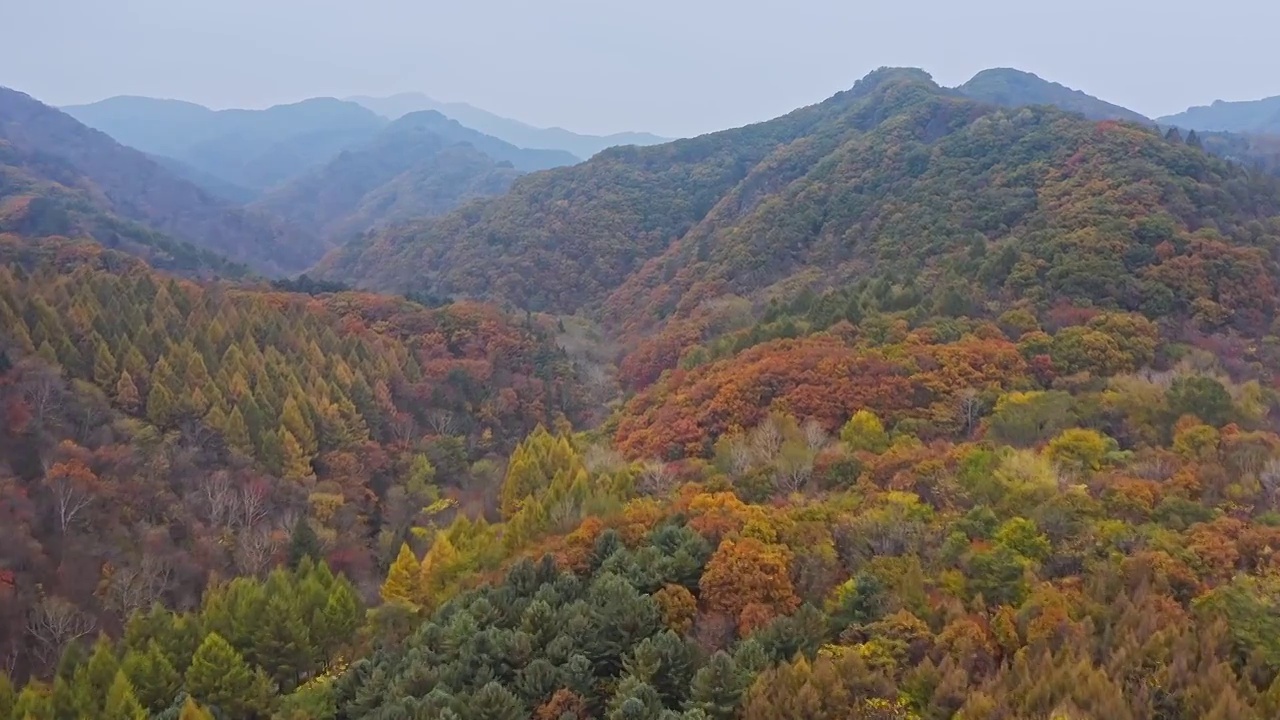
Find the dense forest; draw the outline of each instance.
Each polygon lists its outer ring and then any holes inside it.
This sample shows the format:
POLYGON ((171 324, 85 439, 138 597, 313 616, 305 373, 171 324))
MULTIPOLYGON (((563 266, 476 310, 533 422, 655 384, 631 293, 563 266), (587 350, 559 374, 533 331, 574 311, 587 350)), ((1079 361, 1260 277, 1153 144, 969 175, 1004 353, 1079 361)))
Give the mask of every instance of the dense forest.
POLYGON ((520 176, 507 194, 366 236, 325 259, 316 274, 270 282, 166 266, 92 242, 92 233, 7 230, 0 251, 0 720, 1149 720, 1269 720, 1280 716, 1280 343, 1277 321, 1280 185, 1267 169, 1210 155, 1211 139, 1044 106, 1002 108, 939 87, 921 71, 883 69, 829 100, 766 123, 652 147, 607 149, 586 163, 520 176))

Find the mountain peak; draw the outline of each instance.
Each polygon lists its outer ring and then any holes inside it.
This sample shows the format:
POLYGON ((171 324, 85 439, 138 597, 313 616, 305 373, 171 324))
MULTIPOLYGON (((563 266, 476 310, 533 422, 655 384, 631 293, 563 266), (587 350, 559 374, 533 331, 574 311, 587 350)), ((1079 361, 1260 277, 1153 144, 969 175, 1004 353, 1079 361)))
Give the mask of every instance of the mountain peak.
POLYGON ((1047 80, 1029 72, 1013 68, 1000 67, 981 71, 955 90, 968 97, 987 103, 1009 107, 1032 105, 1050 105, 1083 115, 1091 120, 1121 120, 1150 125, 1151 120, 1140 114, 1128 109, 1102 100, 1075 89, 1047 80))

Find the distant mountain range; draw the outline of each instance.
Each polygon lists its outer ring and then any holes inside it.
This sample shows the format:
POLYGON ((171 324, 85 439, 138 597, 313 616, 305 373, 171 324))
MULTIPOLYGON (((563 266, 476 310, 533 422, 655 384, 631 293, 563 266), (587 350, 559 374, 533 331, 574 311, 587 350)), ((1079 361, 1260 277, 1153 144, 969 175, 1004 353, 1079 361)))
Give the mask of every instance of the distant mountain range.
POLYGON ((469 199, 502 194, 521 173, 574 163, 574 157, 563 151, 522 149, 463 126, 432 110, 402 116, 364 145, 341 152, 334 160, 265 195, 254 207, 302 225, 325 236, 342 239, 365 230, 415 218, 439 215, 469 199))
POLYGON ((1280 96, 1253 101, 1228 102, 1219 100, 1208 106, 1193 107, 1184 112, 1159 118, 1161 124, 1205 131, 1217 131, 1264 134, 1280 134, 1280 96))
MULTIPOLYGON (((66 107, 62 110, 89 126, 107 133, 119 142, 151 154, 171 158, 229 186, 223 191, 238 187, 257 193, 273 187, 329 160, 346 147, 368 141, 388 123, 386 119, 358 105, 329 98, 318 98, 261 110, 213 110, 183 101, 121 96, 88 105, 66 107)), ((188 179, 199 182, 199 176, 188 175, 188 179)), ((219 189, 205 182, 206 187, 215 192, 219 189)))
POLYGON ((60 235, 90 237, 109 247, 122 246, 166 266, 165 254, 187 256, 180 269, 197 270, 197 266, 217 266, 222 260, 197 257, 200 253, 184 249, 183 243, 248 265, 261 273, 275 275, 297 272, 316 261, 329 246, 297 228, 213 196, 145 155, 22 93, 0 87, 0 142, 4 143, 3 172, 7 179, 0 187, 0 203, 6 204, 9 229, 25 236, 60 235))
POLYGON ((362 96, 347 98, 387 118, 395 119, 413 112, 433 110, 458 121, 466 126, 501 139, 519 147, 557 149, 569 152, 581 159, 586 159, 607 148, 622 145, 653 145, 667 142, 671 139, 641 132, 626 132, 603 136, 585 135, 558 128, 540 128, 497 115, 465 103, 449 103, 437 101, 421 93, 406 93, 385 97, 372 97, 362 96))

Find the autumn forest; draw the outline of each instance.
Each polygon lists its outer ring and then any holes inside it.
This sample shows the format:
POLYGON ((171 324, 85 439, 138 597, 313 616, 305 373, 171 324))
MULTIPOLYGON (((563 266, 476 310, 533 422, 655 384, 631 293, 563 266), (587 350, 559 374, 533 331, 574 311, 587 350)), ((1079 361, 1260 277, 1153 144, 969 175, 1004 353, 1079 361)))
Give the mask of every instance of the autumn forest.
POLYGON ((922 70, 881 68, 835 96, 772 120, 688 139, 607 148, 580 162, 564 147, 525 148, 430 110, 389 120, 353 103, 315 102, 272 113, 171 120, 157 110, 92 110, 59 111, 0 87, 0 720, 1272 720, 1280 715, 1280 193, 1273 135, 1169 125, 1019 71, 988 70, 958 88, 943 88, 922 70), (129 127, 150 127, 182 160, 115 141, 129 127))

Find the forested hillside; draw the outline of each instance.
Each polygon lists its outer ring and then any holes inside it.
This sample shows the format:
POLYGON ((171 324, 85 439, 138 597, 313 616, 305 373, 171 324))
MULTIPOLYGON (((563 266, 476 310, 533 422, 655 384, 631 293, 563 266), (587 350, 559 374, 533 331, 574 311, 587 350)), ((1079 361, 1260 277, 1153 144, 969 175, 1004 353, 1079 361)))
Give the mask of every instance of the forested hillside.
POLYGON ((463 127, 435 112, 410 113, 387 127, 370 143, 346 150, 329 163, 269 193, 253 207, 309 229, 324 236, 342 241, 367 230, 417 218, 441 215, 468 200, 502 194, 522 172, 575 163, 567 153, 521 149, 463 127))
POLYGON ((1169 125, 1189 130, 1272 134, 1280 134, 1280 96, 1253 101, 1239 101, 1231 102, 1219 100, 1207 106, 1192 107, 1181 113, 1159 118, 1160 124, 1169 125))
POLYGON ((0 546, 0 719, 371 720, 1270 720, 1280 716, 1280 296, 1280 186, 1272 176, 1207 155, 1201 138, 1044 107, 996 107, 939 87, 921 71, 884 69, 830 99, 766 123, 649 148, 613 148, 582 164, 520 176, 507 194, 371 235, 325 258, 322 275, 264 285, 175 279, 115 252, 64 240, 0 244, 0 546), (418 298, 348 291, 345 280, 418 298))
POLYGON ((136 261, 109 254, 49 261, 8 253, 0 273, 0 324, 5 342, 0 377, 0 410, 5 418, 0 450, 5 519, 0 560, 3 641, 0 654, 29 670, 49 669, 69 637, 44 625, 61 622, 112 632, 134 611, 156 602, 190 607, 213 576, 255 575, 273 566, 299 531, 311 539, 314 554, 359 583, 367 583, 423 512, 447 494, 472 509, 497 481, 492 462, 538 424, 563 425, 579 418, 573 369, 537 323, 512 321, 486 307, 457 305, 431 310, 400 299, 351 293, 310 296, 228 285, 191 283, 157 275, 136 261))
MULTIPOLYGON (((309 234, 217 198, 162 168, 144 155, 23 94, 0 87, 0 143, 4 143, 4 165, 14 165, 34 182, 60 184, 92 199, 95 209, 204 250, 250 266, 259 273, 278 274, 300 271, 318 259, 328 247, 309 234)), ((39 227, 34 234, 65 234, 73 227, 110 246, 117 242, 108 234, 95 231, 95 219, 84 229, 83 211, 59 189, 54 187, 53 229, 39 227)), ((130 244, 154 246, 162 240, 139 240, 137 231, 128 231, 130 244)), ((22 203, 21 188, 6 189, 6 193, 22 203)), ((163 252, 176 253, 177 249, 163 248, 163 252)))

